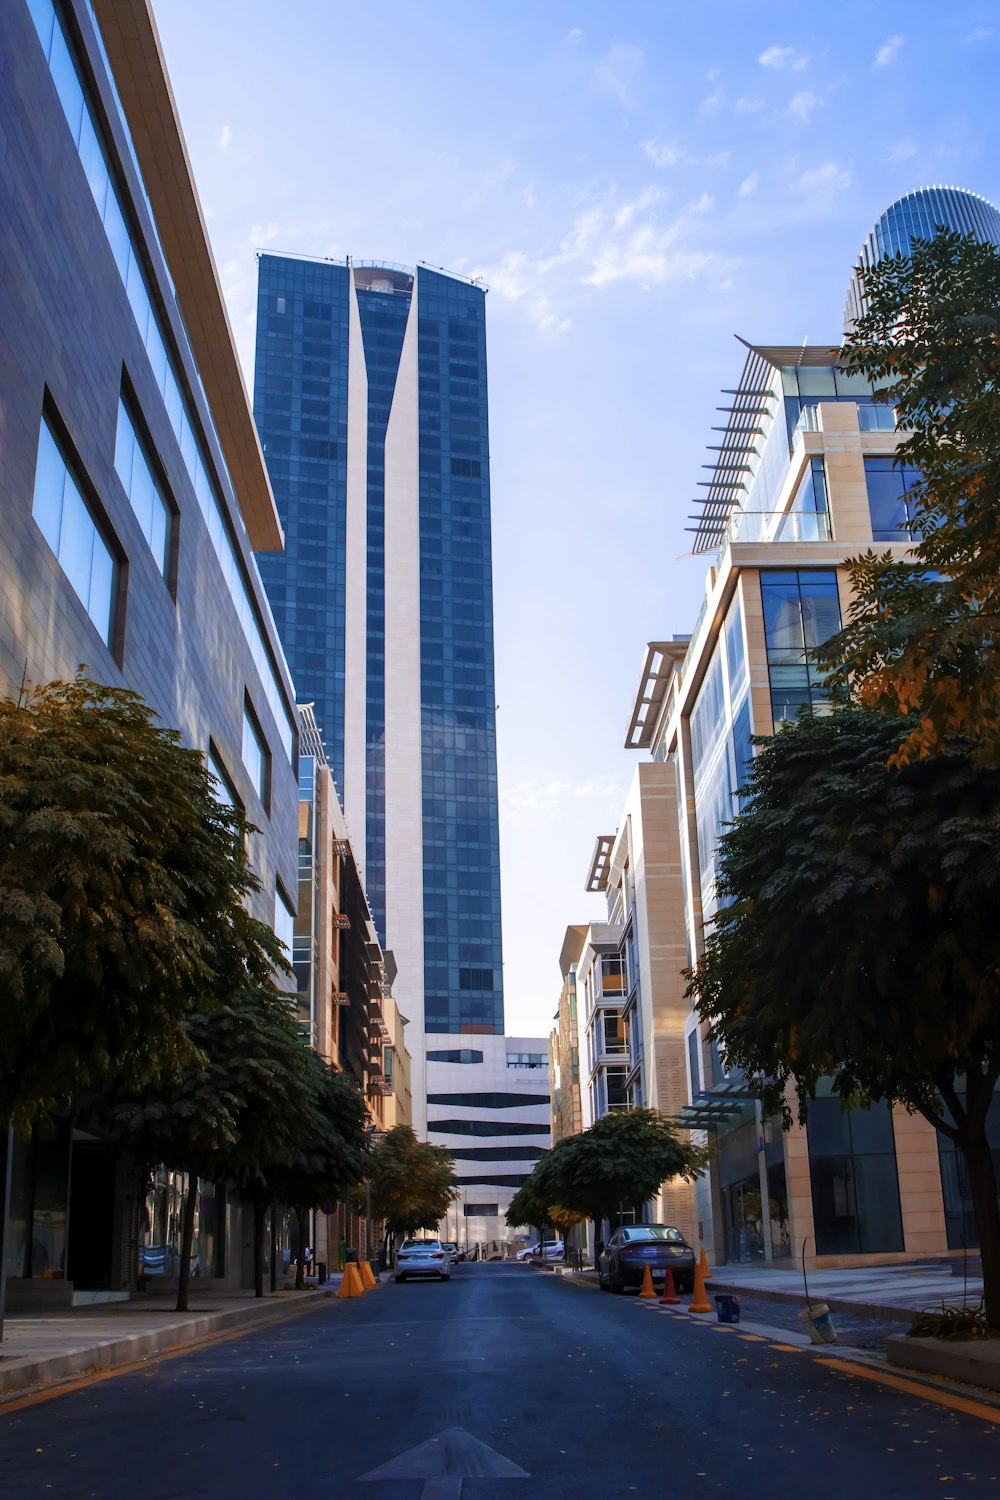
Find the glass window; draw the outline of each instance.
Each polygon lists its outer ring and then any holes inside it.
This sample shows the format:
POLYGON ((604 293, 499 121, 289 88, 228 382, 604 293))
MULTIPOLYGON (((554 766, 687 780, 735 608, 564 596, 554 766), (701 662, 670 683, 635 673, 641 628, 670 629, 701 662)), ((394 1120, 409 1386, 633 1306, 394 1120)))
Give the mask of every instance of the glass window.
POLYGON ((115 562, 85 499, 65 462, 47 421, 43 418, 41 425, 32 512, 43 535, 59 561, 69 582, 80 599, 105 644, 110 645, 116 580, 115 562))
POLYGON ((877 541, 913 541, 913 503, 909 493, 922 477, 919 470, 911 466, 898 465, 892 456, 867 456, 864 461, 865 472, 873 539, 877 541))
POLYGON ((171 531, 171 513, 124 402, 120 398, 115 453, 115 467, 161 573, 166 579, 169 566, 169 543, 171 531))
POLYGON ((795 715, 802 706, 816 709, 828 701, 822 677, 815 663, 815 650, 842 627, 836 573, 832 570, 766 571, 760 574, 773 717, 776 724, 795 715))
POLYGON ((288 962, 292 962, 294 942, 294 926, 295 918, 289 902, 280 886, 276 884, 274 903, 274 917, 273 930, 281 945, 288 962))
POLYGON ((225 806, 236 809, 240 808, 240 803, 234 791, 231 779, 213 747, 210 747, 207 756, 207 764, 210 774, 214 780, 212 792, 217 801, 225 806))
POLYGON ((242 758, 246 769, 250 776, 252 784, 262 803, 267 804, 268 782, 268 755, 266 746, 255 718, 249 707, 245 707, 243 719, 242 758))
POLYGON ((807 1129, 817 1254, 870 1253, 903 1250, 903 1237, 891 1109, 882 1101, 864 1109, 843 1109, 839 1097, 827 1096, 810 1101, 807 1129))

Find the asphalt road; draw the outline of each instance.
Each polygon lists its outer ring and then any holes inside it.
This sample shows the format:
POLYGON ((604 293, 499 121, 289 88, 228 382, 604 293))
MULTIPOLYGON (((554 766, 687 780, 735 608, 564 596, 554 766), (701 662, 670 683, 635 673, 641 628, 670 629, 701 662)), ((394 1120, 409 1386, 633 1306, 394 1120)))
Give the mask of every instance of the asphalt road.
POLYGON ((534 1496, 573 1500, 618 1500, 634 1493, 646 1500, 770 1500, 783 1495, 835 1500, 939 1500, 1000 1495, 1000 1425, 830 1367, 811 1356, 727 1329, 575 1286, 524 1266, 458 1266, 450 1283, 390 1284, 356 1302, 334 1302, 317 1313, 239 1340, 211 1345, 16 1411, 0 1411, 0 1493, 5 1499, 194 1500, 232 1496, 260 1500, 517 1500, 534 1496), (380 1480, 362 1477, 416 1448, 420 1450, 380 1480), (493 1477, 504 1459, 531 1477, 493 1477))

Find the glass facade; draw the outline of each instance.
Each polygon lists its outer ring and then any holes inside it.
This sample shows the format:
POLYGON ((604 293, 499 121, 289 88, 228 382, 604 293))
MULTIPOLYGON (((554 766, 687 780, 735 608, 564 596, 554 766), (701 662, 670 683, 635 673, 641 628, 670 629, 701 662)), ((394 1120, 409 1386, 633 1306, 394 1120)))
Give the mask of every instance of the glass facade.
POLYGON ((815 661, 815 650, 842 627, 836 572, 832 569, 812 570, 761 570, 760 577, 773 719, 776 726, 805 707, 815 710, 829 702, 822 675, 815 661))
MULTIPOLYGON (((385 744, 393 736, 393 708, 385 677, 385 433, 399 378, 400 353, 411 316, 416 316, 419 432, 419 604, 424 930, 424 1031, 431 1033, 503 1033, 503 1014, 493 646, 485 301, 482 288, 420 266, 412 276, 396 268, 354 267, 367 388, 366 749, 366 888, 381 940, 391 946, 393 934, 386 930, 385 807, 385 744)), ((263 255, 259 264, 255 412, 286 537, 286 552, 261 559, 261 568, 300 696, 314 703, 337 783, 344 785, 346 620, 347 401, 351 278, 348 266, 263 255)))
POLYGON ((864 465, 873 539, 877 541, 913 541, 913 505, 909 491, 923 479, 919 470, 911 466, 898 464, 892 455, 864 457, 864 465))
POLYGON ((114 558, 82 493, 63 457, 47 421, 43 418, 41 426, 33 496, 32 515, 104 643, 110 646, 113 630, 117 571, 114 558))
POLYGON ((738 595, 733 601, 690 717, 690 735, 703 915, 707 919, 715 909, 716 856, 719 838, 741 807, 740 791, 752 754, 749 682, 741 603, 738 595))
POLYGON ((120 399, 114 460, 116 470, 161 574, 167 578, 170 563, 171 511, 150 463, 145 446, 138 434, 124 401, 120 399))
MULTIPOLYGON (((987 200, 974 193, 953 187, 931 186, 908 194, 895 202, 882 214, 863 244, 858 256, 859 265, 870 267, 884 258, 909 253, 914 239, 931 239, 940 226, 974 236, 979 240, 1000 246, 1000 211, 987 200)), ((845 309, 845 325, 848 329, 865 310, 860 279, 856 271, 849 286, 845 309)))
POLYGON ((891 1108, 880 1102, 866 1109, 843 1109, 840 1099, 827 1093, 825 1097, 818 1097, 809 1104, 807 1132, 817 1255, 901 1251, 904 1247, 891 1108))

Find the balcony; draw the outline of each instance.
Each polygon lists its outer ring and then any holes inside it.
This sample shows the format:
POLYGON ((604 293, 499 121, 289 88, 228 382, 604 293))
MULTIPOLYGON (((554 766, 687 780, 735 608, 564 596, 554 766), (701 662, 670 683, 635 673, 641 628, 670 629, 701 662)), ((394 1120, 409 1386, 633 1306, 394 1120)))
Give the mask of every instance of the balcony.
POLYGON ((832 530, 829 513, 824 511, 784 512, 753 512, 733 510, 724 532, 723 547, 735 543, 783 543, 826 542, 832 540, 832 530))

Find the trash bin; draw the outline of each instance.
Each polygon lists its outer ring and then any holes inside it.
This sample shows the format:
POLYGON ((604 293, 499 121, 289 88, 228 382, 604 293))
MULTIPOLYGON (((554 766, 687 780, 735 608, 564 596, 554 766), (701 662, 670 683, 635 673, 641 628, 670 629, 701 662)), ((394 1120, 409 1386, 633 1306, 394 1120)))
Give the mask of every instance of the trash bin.
POLYGON ((325 1262, 317 1262, 317 1285, 324 1285, 327 1279, 327 1266, 325 1262))
POLYGON ((717 1318, 720 1323, 735 1324, 740 1323, 740 1300, 738 1296, 731 1294, 716 1294, 714 1298, 717 1310, 717 1318))

